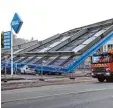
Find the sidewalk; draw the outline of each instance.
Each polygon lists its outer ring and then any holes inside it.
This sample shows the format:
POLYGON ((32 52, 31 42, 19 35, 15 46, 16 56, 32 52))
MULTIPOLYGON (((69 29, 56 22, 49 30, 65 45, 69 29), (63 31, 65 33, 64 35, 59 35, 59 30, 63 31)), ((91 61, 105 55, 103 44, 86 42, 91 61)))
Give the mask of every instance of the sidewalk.
MULTIPOLYGON (((69 79, 69 77, 65 76, 43 76, 44 80, 45 81, 40 81, 39 78, 40 80, 40 76, 36 75, 37 76, 32 75, 28 76, 30 75, 16 75, 15 78, 25 78, 21 80, 12 80, 5 82, 2 81, 1 84, 1 90, 6 90, 17 89, 21 88, 34 87, 46 86, 51 85, 56 85, 65 84, 80 83, 94 82, 98 81, 97 80, 91 77, 85 77, 81 76, 83 77, 78 77, 76 76, 77 77, 73 80, 69 79)), ((80 76, 80 74, 78 75, 80 76)), ((9 77, 10 79, 10 76, 9 77)), ((13 77, 14 79, 14 76, 13 77)))

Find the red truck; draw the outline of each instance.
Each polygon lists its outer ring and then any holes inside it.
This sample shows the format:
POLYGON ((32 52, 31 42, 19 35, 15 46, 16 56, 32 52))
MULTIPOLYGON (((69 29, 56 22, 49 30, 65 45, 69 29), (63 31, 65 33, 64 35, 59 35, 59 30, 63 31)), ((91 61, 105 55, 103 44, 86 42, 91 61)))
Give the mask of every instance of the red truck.
POLYGON ((108 82, 112 82, 113 80, 113 50, 111 50, 107 52, 103 52, 102 54, 94 54, 91 58, 91 67, 92 73, 91 74, 93 78, 97 78, 99 82, 104 82, 106 80, 108 82))

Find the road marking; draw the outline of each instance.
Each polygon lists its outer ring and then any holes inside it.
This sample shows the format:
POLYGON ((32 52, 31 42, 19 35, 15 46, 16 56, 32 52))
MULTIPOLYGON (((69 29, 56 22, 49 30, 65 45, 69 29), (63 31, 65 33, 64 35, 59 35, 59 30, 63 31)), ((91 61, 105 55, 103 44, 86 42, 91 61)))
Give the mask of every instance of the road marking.
POLYGON ((113 90, 113 88, 108 88, 110 89, 106 88, 101 88, 103 89, 92 89, 91 91, 91 89, 78 92, 74 92, 66 93, 59 94, 61 93, 57 94, 49 95, 44 96, 40 96, 28 98, 24 98, 18 99, 13 100, 1 101, 1 104, 12 102, 25 100, 29 100, 34 99, 43 98, 56 96, 60 96, 64 95, 75 94, 75 95, 80 94, 92 92, 102 91, 107 90, 113 90))

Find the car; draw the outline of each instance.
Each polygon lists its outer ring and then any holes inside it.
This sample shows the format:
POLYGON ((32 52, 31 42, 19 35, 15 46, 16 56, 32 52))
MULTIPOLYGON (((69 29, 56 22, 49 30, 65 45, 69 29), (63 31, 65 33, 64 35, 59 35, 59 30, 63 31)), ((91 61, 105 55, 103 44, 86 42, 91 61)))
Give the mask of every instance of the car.
POLYGON ((36 73, 35 69, 31 68, 27 67, 29 66, 25 66, 20 68, 20 73, 23 74, 29 74, 36 75, 36 73))

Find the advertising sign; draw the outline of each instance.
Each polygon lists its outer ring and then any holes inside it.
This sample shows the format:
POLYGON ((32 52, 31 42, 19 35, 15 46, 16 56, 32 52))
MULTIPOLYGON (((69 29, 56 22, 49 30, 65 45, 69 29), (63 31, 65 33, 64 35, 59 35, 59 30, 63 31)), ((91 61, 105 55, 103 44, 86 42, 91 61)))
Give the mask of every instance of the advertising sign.
POLYGON ((11 26, 15 32, 16 33, 18 33, 19 32, 21 27, 23 23, 23 22, 17 13, 15 13, 13 18, 11 22, 11 26))
POLYGON ((11 31, 6 31, 8 32, 4 32, 4 49, 10 49, 11 47, 11 31))

